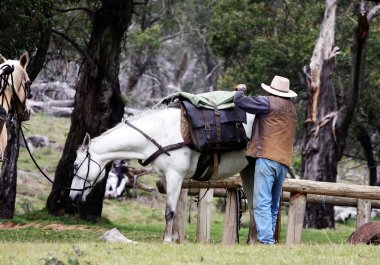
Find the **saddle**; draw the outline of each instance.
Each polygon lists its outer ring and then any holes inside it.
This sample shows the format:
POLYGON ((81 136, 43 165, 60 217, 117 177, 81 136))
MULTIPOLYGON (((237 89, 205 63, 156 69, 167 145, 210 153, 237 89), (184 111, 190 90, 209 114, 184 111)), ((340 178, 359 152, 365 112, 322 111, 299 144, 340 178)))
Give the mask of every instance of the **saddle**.
POLYGON ((186 100, 181 100, 181 133, 186 144, 192 149, 201 153, 198 163, 196 171, 192 179, 196 180, 207 181, 214 175, 218 175, 218 167, 220 160, 220 153, 233 150, 240 150, 246 147, 248 140, 243 125, 246 121, 246 116, 245 112, 235 107, 226 108, 221 110, 212 100, 209 100, 213 109, 198 107, 186 100))

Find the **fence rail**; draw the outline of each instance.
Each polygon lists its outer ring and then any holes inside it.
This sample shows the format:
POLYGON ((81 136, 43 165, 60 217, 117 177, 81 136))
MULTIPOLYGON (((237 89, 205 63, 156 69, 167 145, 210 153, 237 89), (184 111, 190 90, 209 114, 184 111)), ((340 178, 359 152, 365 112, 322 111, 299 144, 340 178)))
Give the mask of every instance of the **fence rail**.
MULTIPOLYGON (((366 223, 370 220, 370 216, 371 208, 380 208, 380 187, 363 185, 323 182, 312 181, 308 180, 286 179, 283 185, 283 201, 289 202, 288 221, 287 227, 286 244, 289 245, 299 244, 301 239, 306 203, 311 203, 331 205, 357 207, 357 227, 366 223)), ((215 197, 227 197, 227 209, 225 215, 223 238, 222 240, 223 244, 232 244, 239 241, 237 232, 239 203, 237 190, 242 188, 242 182, 239 176, 235 176, 230 178, 218 181, 202 182, 190 180, 185 180, 182 185, 183 191, 180 196, 199 194, 203 195, 208 190, 215 197)), ((209 242, 209 234, 211 221, 210 214, 210 201, 213 196, 207 196, 204 202, 200 201, 198 211, 197 241, 203 243, 209 242)), ((156 182, 158 189, 161 193, 165 193, 164 184, 160 181, 156 182)), ((178 214, 183 217, 183 212, 178 214)), ((185 231, 182 227, 179 231, 185 231)), ((184 238, 184 235, 180 236, 180 238, 184 238)), ((182 202, 186 199, 181 198, 182 202)), ((179 220, 179 223, 185 223, 179 220)))

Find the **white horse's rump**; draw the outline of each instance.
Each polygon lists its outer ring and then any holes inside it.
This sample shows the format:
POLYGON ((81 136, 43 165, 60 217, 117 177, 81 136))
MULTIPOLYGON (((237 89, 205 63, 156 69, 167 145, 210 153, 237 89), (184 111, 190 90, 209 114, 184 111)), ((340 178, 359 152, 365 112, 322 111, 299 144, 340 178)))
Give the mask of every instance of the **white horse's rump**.
MULTIPOLYGON (((123 122, 91 141, 87 134, 82 145, 77 151, 77 157, 74 163, 74 176, 71 187, 75 189, 90 187, 104 178, 104 168, 109 161, 127 159, 138 159, 145 160, 159 148, 139 132, 123 122)), ((162 154, 150 164, 157 174, 162 177, 167 192, 167 203, 165 212, 166 226, 164 238, 164 242, 173 242, 173 221, 183 179, 190 179, 194 175, 200 154, 186 146, 175 150, 169 151, 170 155, 162 154)), ((136 127, 152 138, 163 147, 174 144, 183 142, 180 127, 180 110, 175 108, 167 108, 147 113, 142 116, 133 118, 130 122, 136 127)), ((246 198, 252 198, 253 186, 252 167, 248 166, 245 156, 245 150, 222 153, 219 165, 218 175, 213 179, 220 179, 230 177, 240 172, 242 177, 246 198)), ((72 190, 69 195, 74 201, 85 200, 91 188, 84 191, 72 190)), ((254 115, 247 114, 247 122, 244 126, 248 137, 250 137, 254 115)), ((250 210, 252 212, 252 200, 248 199, 250 210)), ((248 241, 254 240, 252 234, 248 241)), ((253 227, 253 220, 251 220, 251 227, 253 227)))

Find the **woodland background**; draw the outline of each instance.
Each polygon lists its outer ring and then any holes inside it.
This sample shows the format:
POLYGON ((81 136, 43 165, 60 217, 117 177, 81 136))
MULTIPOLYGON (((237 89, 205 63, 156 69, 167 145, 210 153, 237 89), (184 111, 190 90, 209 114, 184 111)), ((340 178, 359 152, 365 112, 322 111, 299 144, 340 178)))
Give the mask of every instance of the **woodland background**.
MULTIPOLYGON (((72 117, 62 154, 55 168, 55 181, 59 184, 70 186, 76 149, 87 131, 93 138, 116 124, 126 114, 142 108, 148 108, 164 96, 177 91, 196 93, 217 90, 232 90, 237 83, 246 83, 251 95, 262 94, 260 83, 269 83, 275 74, 290 78, 292 89, 297 92, 298 125, 293 172, 301 178, 334 182, 339 180, 337 169, 340 161, 352 159, 358 165, 365 165, 362 174, 355 176, 354 181, 361 184, 380 185, 380 116, 377 112, 380 104, 380 34, 379 5, 374 1, 251 1, 235 0, 205 1, 147 0, 135 1, 31 0, 1 0, 0 5, 0 53, 7 58, 18 58, 23 50, 28 51, 32 59, 27 71, 33 81, 32 92, 35 97, 31 103, 36 112, 42 111, 51 115, 72 117), (315 80, 321 80, 317 86, 315 80)), ((13 218, 16 193, 15 186, 17 178, 17 158, 2 164, 0 195, 0 218, 13 218)), ((335 226, 332 207, 309 206, 305 226, 319 228, 335 226)), ((53 186, 45 205, 51 215, 75 212, 68 198, 68 193, 53 186)), ((88 202, 78 212, 82 218, 94 221, 102 215, 104 182, 94 190, 88 202)), ((10 151, 19 151, 18 132, 14 131, 10 151)))

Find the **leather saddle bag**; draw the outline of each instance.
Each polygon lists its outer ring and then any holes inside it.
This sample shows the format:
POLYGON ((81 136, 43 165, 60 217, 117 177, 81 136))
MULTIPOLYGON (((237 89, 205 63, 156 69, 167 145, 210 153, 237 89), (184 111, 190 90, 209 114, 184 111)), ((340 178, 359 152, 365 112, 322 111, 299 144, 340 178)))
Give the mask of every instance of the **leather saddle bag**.
POLYGON ((246 121, 246 113, 238 108, 237 107, 220 110, 214 103, 213 105, 214 109, 198 108, 188 101, 184 100, 182 104, 184 111, 184 115, 189 123, 191 140, 190 147, 199 152, 212 152, 216 151, 220 152, 232 150, 239 150, 246 147, 248 140, 243 125, 246 121))

